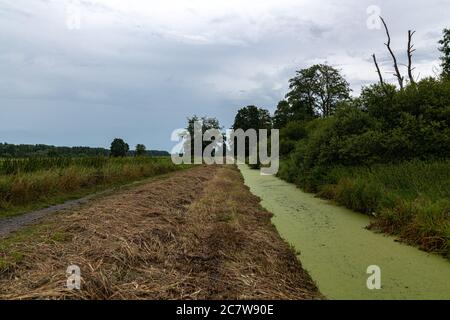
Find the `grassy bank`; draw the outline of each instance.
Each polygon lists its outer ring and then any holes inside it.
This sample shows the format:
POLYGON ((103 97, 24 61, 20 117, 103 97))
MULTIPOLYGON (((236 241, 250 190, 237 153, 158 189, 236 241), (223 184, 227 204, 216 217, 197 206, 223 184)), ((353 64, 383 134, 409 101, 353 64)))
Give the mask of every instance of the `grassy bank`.
POLYGON ((370 214, 376 217, 370 228, 396 235, 407 242, 416 245, 425 250, 439 253, 450 258, 450 161, 421 161, 415 160, 396 164, 383 164, 361 167, 339 167, 319 169, 309 172, 294 172, 288 162, 283 163, 280 174, 283 179, 293 182, 305 189, 316 192, 323 198, 331 199, 349 208, 363 213, 370 214))
POLYGON ((70 199, 79 197, 89 193, 102 190, 141 179, 171 172, 183 168, 183 166, 177 166, 173 164, 170 158, 144 158, 98 158, 38 159, 8 160, 0 164, 0 212, 0 217, 11 216, 29 210, 61 202, 70 199))

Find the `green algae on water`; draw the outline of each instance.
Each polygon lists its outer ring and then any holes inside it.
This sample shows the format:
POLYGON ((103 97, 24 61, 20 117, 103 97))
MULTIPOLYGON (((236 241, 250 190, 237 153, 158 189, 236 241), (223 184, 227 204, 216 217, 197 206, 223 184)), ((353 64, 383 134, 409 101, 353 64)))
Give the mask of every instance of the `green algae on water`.
POLYGON ((262 199, 262 206, 274 214, 272 220, 281 236, 300 252, 299 258, 303 266, 310 274, 323 294, 331 299, 450 299, 450 262, 439 256, 421 251, 413 247, 395 241, 395 238, 369 231, 365 228, 370 222, 370 217, 335 205, 328 201, 317 198, 276 177, 261 175, 259 170, 251 170, 244 164, 239 167, 250 190, 262 199), (372 265, 380 266, 381 272, 381 289, 368 290, 366 282, 369 276, 366 269, 372 265))

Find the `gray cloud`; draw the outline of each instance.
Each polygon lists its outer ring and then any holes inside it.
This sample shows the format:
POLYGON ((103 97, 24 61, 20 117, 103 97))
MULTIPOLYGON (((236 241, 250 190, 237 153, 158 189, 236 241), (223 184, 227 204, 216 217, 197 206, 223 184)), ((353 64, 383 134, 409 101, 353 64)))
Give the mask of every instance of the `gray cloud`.
MULTIPOLYGON (((186 117, 193 114, 217 116, 225 127, 230 126, 237 108, 253 103, 272 110, 287 91, 289 78, 300 68, 326 61, 343 71, 355 91, 377 79, 370 57, 373 52, 377 54, 384 72, 390 72, 391 62, 383 44, 385 37, 383 30, 369 30, 366 25, 367 16, 366 9, 373 2, 356 0, 314 2, 309 0, 219 1, 212 2, 198 1, 188 4, 183 0, 153 1, 81 0, 81 30, 67 29, 67 5, 77 1, 31 0, 0 0, 0 109, 1 115, 0 140, 15 143, 47 143, 61 145, 79 145, 106 146, 114 136, 123 136, 130 144, 143 143, 152 148, 170 149, 173 144, 169 139, 172 129, 184 126, 186 117)), ((449 1, 433 0, 426 2, 415 0, 407 2, 409 10, 405 11, 406 1, 379 0, 378 4, 391 29, 393 45, 401 60, 405 61, 406 31, 416 29, 416 54, 417 74, 421 76, 433 75, 433 66, 439 66, 437 43, 448 20, 446 13, 450 7, 449 1)))

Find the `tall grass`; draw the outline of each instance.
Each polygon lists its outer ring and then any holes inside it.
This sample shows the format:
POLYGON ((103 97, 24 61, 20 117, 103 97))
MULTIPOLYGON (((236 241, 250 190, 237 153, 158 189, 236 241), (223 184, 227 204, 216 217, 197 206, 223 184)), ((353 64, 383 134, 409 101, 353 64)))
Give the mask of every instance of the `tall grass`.
POLYGON ((42 205, 60 201, 84 192, 88 192, 129 182, 143 178, 164 174, 182 168, 173 164, 170 158, 155 158, 144 157, 140 158, 52 158, 9 160, 0 161, 0 211, 0 216, 18 213, 22 209, 35 205, 42 205))

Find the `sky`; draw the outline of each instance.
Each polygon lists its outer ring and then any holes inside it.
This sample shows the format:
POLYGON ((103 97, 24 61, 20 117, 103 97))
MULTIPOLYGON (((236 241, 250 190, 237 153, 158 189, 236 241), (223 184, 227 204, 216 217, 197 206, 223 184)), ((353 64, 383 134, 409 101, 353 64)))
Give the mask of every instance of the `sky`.
POLYGON ((355 96, 363 86, 376 82, 378 78, 371 59, 373 52, 377 55, 384 77, 394 83, 391 60, 385 47, 385 34, 375 18, 380 13, 389 25, 393 47, 401 63, 406 63, 407 30, 417 30, 414 39, 416 51, 414 56, 415 76, 421 78, 439 73, 438 43, 444 27, 450 27, 450 0, 369 1, 363 0, 169 0, 0 0, 0 141, 9 143, 44 144, 67 146, 95 146, 108 147, 113 138, 121 137, 132 146, 142 142, 149 149, 170 150, 177 143, 170 140, 172 131, 185 126, 186 118, 194 115, 216 117, 225 128, 230 127, 238 109, 247 105, 256 105, 272 112, 288 90, 288 80, 295 75, 295 71, 319 63, 327 63, 340 70, 349 82, 355 96))

